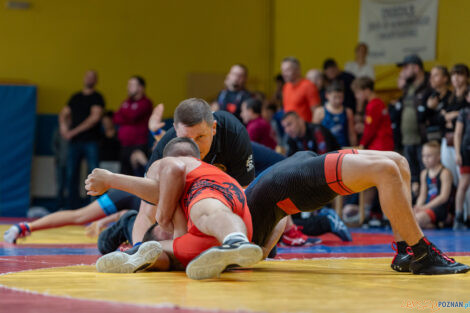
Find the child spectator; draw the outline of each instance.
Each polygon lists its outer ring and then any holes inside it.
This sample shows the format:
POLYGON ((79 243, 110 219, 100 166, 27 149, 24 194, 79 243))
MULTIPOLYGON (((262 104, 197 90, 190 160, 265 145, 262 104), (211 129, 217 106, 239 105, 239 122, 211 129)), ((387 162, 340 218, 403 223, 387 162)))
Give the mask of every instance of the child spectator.
POLYGON ((355 79, 352 84, 352 88, 354 92, 358 104, 366 104, 365 113, 365 120, 363 134, 360 141, 360 148, 385 151, 393 151, 394 147, 393 134, 389 113, 383 101, 377 97, 374 91, 374 83, 372 79, 368 77, 361 77, 355 79))
POLYGON ((441 164, 440 157, 440 144, 436 141, 432 141, 423 145, 422 154, 422 160, 425 167, 420 176, 420 191, 414 209, 417 220, 421 228, 428 229, 432 229, 445 221, 452 203, 451 199, 452 187, 453 185, 451 172, 441 164))
POLYGON ((335 81, 329 85, 326 90, 326 94, 327 102, 324 107, 317 108, 314 115, 314 123, 318 123, 328 128, 335 137, 341 147, 355 146, 357 143, 356 133, 354 127, 354 117, 353 112, 350 108, 346 108, 343 104, 344 96, 344 89, 341 83, 335 81))
MULTIPOLYGON (((454 140, 454 145, 457 165, 460 166, 460 177, 457 190, 456 199, 456 210, 455 215, 454 230, 466 229, 464 222, 463 205, 465 201, 465 195, 470 183, 470 108, 467 106, 460 111, 455 127, 454 140)), ((467 224, 470 222, 468 217, 467 219, 467 224)))
POLYGON ((272 129, 269 123, 261 116, 262 106, 262 102, 257 99, 253 98, 247 100, 242 103, 241 117, 247 128, 248 133, 251 141, 259 143, 272 149, 276 149, 276 142, 274 138, 274 134, 272 129))

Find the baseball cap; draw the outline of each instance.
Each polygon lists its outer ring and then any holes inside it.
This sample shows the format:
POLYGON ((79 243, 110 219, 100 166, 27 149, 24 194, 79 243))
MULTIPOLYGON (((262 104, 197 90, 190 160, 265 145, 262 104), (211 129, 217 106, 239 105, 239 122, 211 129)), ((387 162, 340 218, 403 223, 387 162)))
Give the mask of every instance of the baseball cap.
POLYGON ((419 68, 423 68, 423 63, 420 57, 416 54, 406 55, 405 57, 401 63, 397 63, 397 66, 401 67, 410 64, 415 64, 417 65, 421 67, 419 68))

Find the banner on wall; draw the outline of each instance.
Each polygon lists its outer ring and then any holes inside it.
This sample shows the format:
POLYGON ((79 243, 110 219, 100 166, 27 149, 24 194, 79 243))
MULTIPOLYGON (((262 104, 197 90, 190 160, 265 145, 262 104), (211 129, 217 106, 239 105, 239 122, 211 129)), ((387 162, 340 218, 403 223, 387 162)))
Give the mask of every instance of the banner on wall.
POLYGON ((372 64, 385 64, 401 62, 406 55, 413 54, 417 54, 424 60, 430 61, 435 59, 436 55, 436 35, 438 8, 438 0, 361 0, 359 38, 361 42, 365 42, 369 48, 368 62, 372 64))

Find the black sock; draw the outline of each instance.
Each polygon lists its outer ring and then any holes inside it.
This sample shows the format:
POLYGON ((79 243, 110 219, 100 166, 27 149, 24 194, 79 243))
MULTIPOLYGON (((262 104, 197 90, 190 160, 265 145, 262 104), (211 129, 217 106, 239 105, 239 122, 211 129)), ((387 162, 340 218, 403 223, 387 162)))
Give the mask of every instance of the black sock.
POLYGON ((396 241, 397 247, 397 252, 400 254, 405 254, 407 253, 406 250, 408 246, 406 242, 404 241, 398 241, 397 243, 396 241))

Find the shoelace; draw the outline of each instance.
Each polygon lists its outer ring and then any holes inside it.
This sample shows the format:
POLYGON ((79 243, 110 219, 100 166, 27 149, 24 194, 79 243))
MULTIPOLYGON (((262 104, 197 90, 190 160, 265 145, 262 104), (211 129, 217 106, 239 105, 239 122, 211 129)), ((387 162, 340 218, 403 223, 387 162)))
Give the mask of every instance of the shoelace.
MULTIPOLYGON (((399 253, 398 250, 398 246, 396 242, 394 240, 391 244, 392 250, 394 250, 397 254, 399 253)), ((414 255, 414 254, 411 249, 412 248, 408 246, 406 249, 406 253, 409 255, 414 255)))
POLYGON ((435 251, 438 255, 442 256, 444 259, 451 263, 455 263, 455 261, 454 259, 449 257, 439 249, 438 248, 433 245, 435 244, 430 244, 431 249, 435 251))
POLYGON ((435 252, 440 256, 444 258, 446 260, 451 263, 455 263, 455 261, 454 259, 449 257, 445 254, 432 243, 429 241, 424 237, 423 239, 426 244, 435 252))

